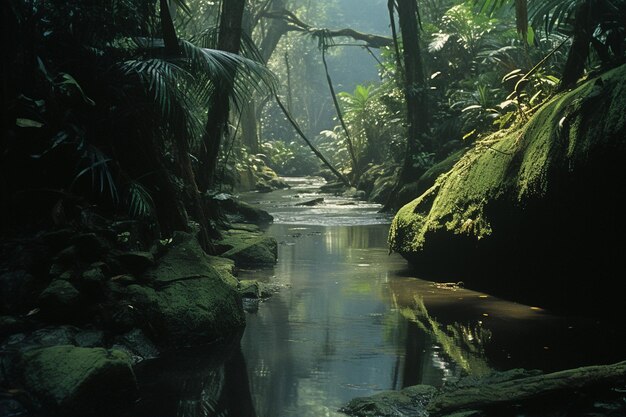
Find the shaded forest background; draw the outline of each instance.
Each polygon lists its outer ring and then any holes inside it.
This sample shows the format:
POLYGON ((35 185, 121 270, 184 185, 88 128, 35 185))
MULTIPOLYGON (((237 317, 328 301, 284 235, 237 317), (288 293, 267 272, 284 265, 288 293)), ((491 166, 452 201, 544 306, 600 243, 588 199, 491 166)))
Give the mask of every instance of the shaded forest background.
POLYGON ((210 252, 224 220, 213 199, 223 190, 268 189, 283 186, 274 175, 322 175, 362 190, 365 196, 395 210, 421 193, 420 178, 435 166, 449 167, 471 143, 485 134, 523 124, 544 102, 560 90, 570 88, 580 79, 624 62, 626 2, 618 0, 476 1, 376 1, 336 0, 324 2, 276 0, 199 1, 117 1, 104 4, 87 0, 63 2, 10 0, 2 4, 4 58, 2 64, 2 136, 0 185, 3 232, 11 234, 75 222, 88 210, 107 217, 139 219, 155 237, 170 237, 175 230, 188 230, 190 219, 200 226, 203 245, 210 252))

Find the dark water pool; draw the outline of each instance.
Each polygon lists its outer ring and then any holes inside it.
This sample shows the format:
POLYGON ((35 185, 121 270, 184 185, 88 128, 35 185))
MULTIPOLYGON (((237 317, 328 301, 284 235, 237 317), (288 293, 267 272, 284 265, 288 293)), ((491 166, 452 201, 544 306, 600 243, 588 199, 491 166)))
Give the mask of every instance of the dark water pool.
MULTIPOLYGON (((241 272, 241 278, 263 280, 279 286, 280 291, 271 298, 258 304, 248 303, 246 331, 224 344, 177 353, 146 364, 139 370, 144 392, 136 415, 149 416, 316 417, 341 415, 336 410, 354 397, 421 383, 437 385, 465 374, 481 375, 492 369, 535 368, 551 371, 582 365, 621 361, 625 346, 621 329, 591 320, 553 315, 537 306, 520 305, 453 285, 438 285, 415 277, 401 256, 388 254, 386 242, 389 218, 376 213, 378 207, 343 198, 326 196, 323 205, 311 207, 294 205, 317 196, 317 180, 296 179, 290 191, 246 195, 249 202, 263 206, 276 216, 275 224, 266 231, 280 242, 278 263, 274 268, 241 272)), ((450 283, 461 281, 463 277, 450 277, 450 283)))

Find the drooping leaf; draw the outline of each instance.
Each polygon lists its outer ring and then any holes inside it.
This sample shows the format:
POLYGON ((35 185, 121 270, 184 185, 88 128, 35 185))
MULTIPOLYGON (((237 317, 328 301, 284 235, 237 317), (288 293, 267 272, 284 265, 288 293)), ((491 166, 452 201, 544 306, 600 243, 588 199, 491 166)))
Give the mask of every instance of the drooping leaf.
POLYGON ((43 126, 44 124, 40 122, 31 119, 23 118, 17 118, 16 121, 16 126, 26 128, 39 128, 43 126))
POLYGON ((129 210, 129 214, 133 217, 138 218, 147 218, 153 216, 155 205, 149 191, 140 183, 136 181, 132 181, 128 188, 128 195, 127 202, 129 210))

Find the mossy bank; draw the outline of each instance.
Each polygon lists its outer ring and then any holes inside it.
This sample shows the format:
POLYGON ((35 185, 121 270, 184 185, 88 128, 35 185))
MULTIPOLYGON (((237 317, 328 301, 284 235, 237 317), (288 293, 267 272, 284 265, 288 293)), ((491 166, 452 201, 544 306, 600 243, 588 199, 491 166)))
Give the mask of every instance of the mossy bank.
POLYGON ((626 171, 622 168, 626 155, 626 66, 621 66, 588 81, 573 90, 558 95, 546 104, 522 127, 513 131, 496 133, 478 142, 446 173, 440 176, 433 186, 398 212, 391 227, 389 239, 391 249, 402 254, 426 277, 451 281, 464 281, 466 285, 530 302, 537 302, 562 307, 580 307, 581 300, 588 306, 625 311, 613 288, 620 283, 619 272, 614 272, 626 249, 623 236, 626 229, 620 197, 626 183, 626 171))
MULTIPOLYGON (((201 244, 197 227, 191 223, 188 231, 176 231, 170 239, 160 240, 145 237, 139 221, 114 222, 89 212, 82 217, 96 219, 56 230, 42 231, 34 236, 6 241, 0 245, 0 353, 0 410, 13 410, 10 415, 62 415, 66 416, 117 415, 132 408, 143 382, 135 377, 136 365, 161 353, 240 337, 245 323, 242 296, 249 296, 251 281, 241 282, 234 276, 237 267, 254 267, 272 265, 277 258, 277 245, 274 239, 265 236, 256 224, 271 221, 271 215, 231 200, 229 205, 245 209, 225 211, 246 224, 231 223, 230 229, 221 231, 223 238, 211 243, 215 256, 207 255, 201 244)), ((268 290, 258 289, 258 296, 268 297, 268 290)))

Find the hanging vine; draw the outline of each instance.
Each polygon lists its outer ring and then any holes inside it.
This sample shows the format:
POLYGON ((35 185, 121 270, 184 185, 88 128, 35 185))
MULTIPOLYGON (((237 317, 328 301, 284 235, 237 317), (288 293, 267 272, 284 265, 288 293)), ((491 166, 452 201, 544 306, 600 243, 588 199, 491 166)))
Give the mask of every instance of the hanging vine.
POLYGON ((357 182, 360 175, 357 156, 353 144, 352 138, 343 116, 329 72, 329 70, 326 58, 326 52, 329 46, 335 45, 333 39, 325 28, 324 30, 317 31, 314 35, 318 40, 318 46, 321 51, 323 64, 325 69, 326 77, 330 92, 338 118, 346 136, 346 141, 352 165, 352 178, 355 183, 357 182))

